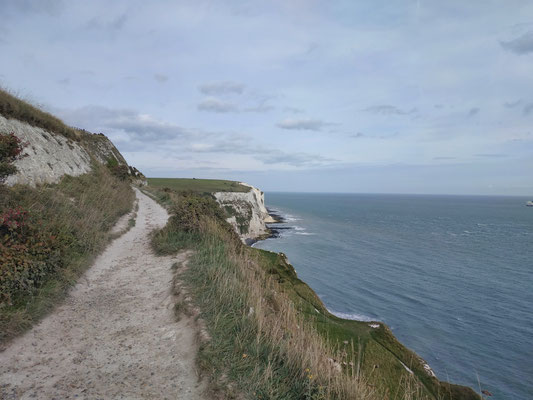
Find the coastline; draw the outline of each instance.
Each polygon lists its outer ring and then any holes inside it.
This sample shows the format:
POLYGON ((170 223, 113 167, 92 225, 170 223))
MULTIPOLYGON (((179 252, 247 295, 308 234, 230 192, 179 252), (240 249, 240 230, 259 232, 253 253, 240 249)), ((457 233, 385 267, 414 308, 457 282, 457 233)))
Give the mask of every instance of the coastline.
POLYGON ((282 214, 275 210, 271 209, 267 207, 268 216, 272 219, 265 223, 266 227, 266 232, 263 234, 253 238, 246 239, 245 244, 253 248, 255 244, 261 241, 272 238, 280 238, 280 230, 291 229, 290 227, 275 227, 271 225, 286 223, 286 219, 284 218, 282 214))
MULTIPOLYGON (((436 398, 440 398, 445 391, 444 399, 455 400, 479 399, 481 398, 472 388, 439 380, 429 363, 416 353, 405 346, 400 342, 384 322, 368 318, 363 319, 347 318, 343 313, 334 313, 328 309, 312 288, 298 278, 294 267, 289 262, 286 255, 278 252, 286 267, 290 269, 296 280, 303 285, 311 292, 310 296, 316 300, 311 302, 316 313, 323 315, 332 321, 345 326, 352 343, 355 336, 360 340, 359 332, 362 328, 367 330, 368 335, 380 345, 393 357, 391 361, 399 364, 403 370, 420 381, 428 392, 436 398)), ((267 223, 268 233, 255 239, 250 246, 253 247, 257 243, 263 240, 281 238, 283 231, 296 229, 291 226, 270 226, 274 224, 286 224, 289 220, 279 211, 267 208, 269 215, 276 220, 276 223, 267 223)), ((265 252, 271 252, 266 250, 258 249, 265 252)))

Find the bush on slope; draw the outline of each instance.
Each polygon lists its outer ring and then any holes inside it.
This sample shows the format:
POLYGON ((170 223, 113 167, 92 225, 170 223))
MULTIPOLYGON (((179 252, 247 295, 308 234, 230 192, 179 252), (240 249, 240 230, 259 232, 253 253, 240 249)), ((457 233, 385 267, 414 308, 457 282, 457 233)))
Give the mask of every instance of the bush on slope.
POLYGON ((122 181, 113 176, 106 167, 94 164, 93 172, 76 177, 66 176, 57 184, 48 184, 32 187, 21 185, 10 187, 0 186, 0 282, 0 344, 28 328, 60 299, 109 240, 108 232, 120 216, 132 209, 134 194, 128 181, 122 181))

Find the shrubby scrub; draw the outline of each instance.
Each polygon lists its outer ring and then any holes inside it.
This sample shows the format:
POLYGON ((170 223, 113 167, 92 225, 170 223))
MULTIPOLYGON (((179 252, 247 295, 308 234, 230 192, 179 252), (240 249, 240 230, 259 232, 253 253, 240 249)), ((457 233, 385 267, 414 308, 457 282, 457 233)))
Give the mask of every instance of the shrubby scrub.
POLYGON ((0 343, 23 331, 52 307, 55 301, 63 297, 67 290, 76 280, 109 240, 108 231, 120 217, 132 208, 134 194, 129 182, 113 176, 106 167, 95 164, 92 172, 76 177, 66 176, 57 184, 45 184, 34 187, 19 185, 8 187, 0 185, 0 343))
POLYGON ((23 149, 23 144, 19 138, 12 133, 5 135, 0 135, 0 184, 2 184, 8 176, 13 174, 18 170, 13 163, 20 157, 23 149))

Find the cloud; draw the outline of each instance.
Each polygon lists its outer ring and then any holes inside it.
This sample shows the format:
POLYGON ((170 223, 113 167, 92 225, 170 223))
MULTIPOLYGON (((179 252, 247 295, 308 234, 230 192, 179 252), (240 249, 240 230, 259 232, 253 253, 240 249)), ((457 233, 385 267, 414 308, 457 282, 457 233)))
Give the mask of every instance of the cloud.
POLYGON ((412 114, 416 112, 416 109, 414 108, 408 111, 404 110, 401 109, 392 105, 374 105, 376 106, 371 106, 364 109, 362 110, 364 111, 376 114, 385 115, 407 115, 412 114))
POLYGON ((299 108, 293 107, 292 107, 286 106, 288 107, 284 107, 283 110, 285 112, 296 114, 303 113, 303 110, 299 108))
POLYGON ((522 114, 527 116, 533 112, 533 102, 531 103, 525 103, 520 99, 513 102, 504 102, 504 105, 506 108, 513 109, 523 105, 522 110, 522 114))
POLYGON ((274 150, 266 154, 260 154, 257 158, 267 164, 285 164, 297 167, 306 167, 321 166, 327 163, 335 162, 336 160, 318 155, 305 153, 289 153, 279 150, 274 150))
POLYGON ((0 2, 0 7, 8 9, 11 7, 18 11, 28 14, 32 13, 39 14, 44 13, 53 16, 57 16, 63 11, 64 7, 64 0, 4 0, 0 2))
POLYGON ((7 43, 7 40, 6 40, 9 33, 8 29, 4 26, 6 25, 0 25, 0 44, 3 43, 7 43))
POLYGON ((530 115, 533 110, 533 103, 529 103, 525 105, 523 109, 523 114, 526 115, 530 115))
POLYGON ((197 108, 201 111, 209 112, 222 113, 239 112, 238 107, 234 104, 227 102, 214 98, 207 98, 198 104, 197 108))
POLYGON ((506 50, 513 53, 521 55, 533 52, 533 31, 528 31, 522 35, 512 40, 505 42, 500 42, 500 45, 506 50))
POLYGON ((200 111, 220 113, 237 113, 241 112, 250 113, 265 113, 270 111, 274 109, 274 107, 265 103, 267 101, 263 101, 258 104, 248 107, 242 108, 235 104, 227 101, 212 97, 203 100, 197 105, 197 109, 200 111))
MULTIPOLYGON (((215 132, 208 132, 192 129, 187 129, 174 124, 158 120, 147 114, 142 114, 132 109, 114 109, 98 106, 88 106, 72 110, 52 110, 62 117, 68 124, 86 128, 93 131, 102 131, 107 134, 111 134, 113 140, 122 151, 136 152, 145 151, 147 142, 152 146, 162 146, 172 153, 173 159, 180 156, 180 152, 189 155, 193 153, 216 153, 248 155, 266 164, 283 164, 298 167, 309 167, 325 165, 336 160, 319 155, 300 152, 292 153, 273 148, 267 147, 250 140, 250 136, 234 134, 224 137, 225 133, 215 132)), ((197 162, 206 163, 205 159, 197 162)))
POLYGON ((475 154, 473 155, 477 157, 490 158, 502 158, 507 157, 507 154, 495 153, 494 154, 490 153, 482 153, 480 154, 475 154))
POLYGON ((456 157, 444 156, 436 156, 438 157, 433 157, 433 160, 454 160, 458 159, 456 157))
POLYGON ((247 108, 246 108, 242 111, 247 112, 252 112, 263 113, 268 112, 274 109, 274 107, 266 104, 261 104, 259 105, 247 108))
POLYGON ((480 112, 480 109, 476 107, 477 108, 471 108, 468 112, 468 117, 472 117, 476 115, 480 112))
POLYGON ((371 139, 377 139, 384 140, 391 139, 399 135, 399 134, 400 133, 396 132, 389 134, 383 134, 373 135, 365 134, 361 132, 358 132, 350 134, 347 136, 354 139, 366 138, 371 139))
POLYGON ((272 100, 278 96, 263 93, 255 91, 249 93, 247 101, 253 105, 243 109, 244 112, 252 112, 263 113, 268 112, 276 108, 267 103, 272 100))
POLYGON ((248 136, 240 135, 234 135, 226 139, 211 140, 208 142, 197 142, 189 143, 186 150, 192 153, 217 153, 247 155, 251 156, 256 159, 270 165, 277 164, 284 164, 296 167, 310 167, 327 165, 337 160, 316 154, 300 152, 288 152, 264 146, 250 141, 248 136))
POLYGON ((308 55, 316 51, 319 47, 318 43, 314 42, 313 42, 311 43, 310 43, 305 52, 306 55, 308 55))
POLYGON ((510 142, 526 142, 524 141, 531 142, 529 141, 533 142, 533 133, 531 132, 526 132, 522 133, 518 133, 511 136, 508 140, 510 142))
POLYGON ((128 19, 127 13, 126 15, 125 13, 111 19, 105 19, 101 17, 95 17, 88 21, 86 25, 86 29, 91 30, 118 32, 123 28, 128 19))
POLYGON ((165 83, 169 78, 168 76, 163 74, 156 73, 154 74, 154 78, 157 82, 161 83, 165 83))
POLYGON ((245 84, 229 81, 222 81, 220 82, 214 82, 201 84, 198 88, 201 93, 209 95, 236 94, 242 94, 245 89, 245 84))
POLYGON ((178 138, 189 138, 193 136, 193 132, 176 125, 161 121, 154 118, 147 114, 142 114, 136 111, 128 109, 114 109, 98 106, 87 106, 73 110, 58 110, 57 113, 69 124, 95 131, 103 131, 106 133, 111 130, 124 132, 131 141, 138 142, 144 147, 147 142, 156 143, 163 143, 170 140, 178 138))
POLYGON ((520 99, 513 102, 504 102, 504 106, 507 108, 514 108, 521 104, 522 100, 520 99))
POLYGON ((287 119, 278 123, 277 126, 280 128, 290 130, 303 130, 320 131, 324 128, 328 126, 334 125, 334 124, 326 122, 316 119, 287 119))

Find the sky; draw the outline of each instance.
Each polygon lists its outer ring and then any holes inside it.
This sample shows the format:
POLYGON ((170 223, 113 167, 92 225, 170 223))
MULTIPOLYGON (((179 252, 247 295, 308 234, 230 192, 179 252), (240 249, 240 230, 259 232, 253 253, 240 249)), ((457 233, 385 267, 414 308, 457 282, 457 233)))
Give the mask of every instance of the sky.
POLYGON ((0 0, 0 86, 56 115, 70 125, 106 134, 130 163, 150 177, 187 177, 229 179, 247 182, 266 191, 533 195, 533 2, 514 0, 499 1, 359 0, 280 0, 262 1, 212 0, 155 1, 0 0))

